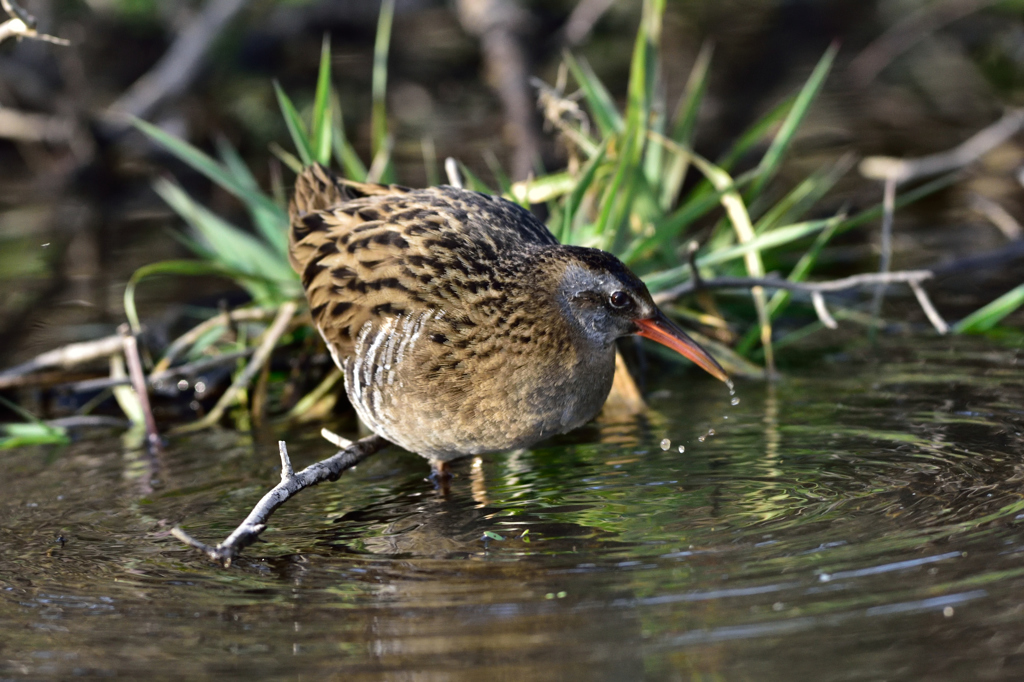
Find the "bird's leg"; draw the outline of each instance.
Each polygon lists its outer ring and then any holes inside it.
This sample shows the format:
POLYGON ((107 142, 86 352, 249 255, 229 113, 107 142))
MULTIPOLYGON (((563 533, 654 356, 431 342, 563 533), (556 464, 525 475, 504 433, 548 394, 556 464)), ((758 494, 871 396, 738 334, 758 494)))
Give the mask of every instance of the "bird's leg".
POLYGON ((448 466, 448 462, 440 460, 430 460, 432 470, 429 479, 437 490, 444 496, 448 496, 452 474, 448 466))

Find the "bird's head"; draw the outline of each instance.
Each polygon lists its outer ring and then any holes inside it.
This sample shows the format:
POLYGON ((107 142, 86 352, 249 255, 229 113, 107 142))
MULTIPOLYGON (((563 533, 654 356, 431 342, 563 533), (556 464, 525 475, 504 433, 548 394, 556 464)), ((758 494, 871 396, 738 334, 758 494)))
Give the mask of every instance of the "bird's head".
POLYGON ((557 302, 571 323, 591 345, 602 348, 610 347, 619 337, 635 334, 655 341, 681 354, 723 382, 728 380, 726 373, 714 358, 676 325, 657 307, 643 282, 615 257, 604 251, 580 247, 559 247, 561 255, 555 289, 557 302))

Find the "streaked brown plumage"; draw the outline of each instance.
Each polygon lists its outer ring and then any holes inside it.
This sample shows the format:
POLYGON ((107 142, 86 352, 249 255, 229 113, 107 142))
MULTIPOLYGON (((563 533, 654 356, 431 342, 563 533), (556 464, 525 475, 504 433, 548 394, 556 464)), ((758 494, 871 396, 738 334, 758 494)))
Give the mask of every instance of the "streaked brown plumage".
POLYGON ((615 338, 638 332, 680 351, 723 380, 726 376, 716 362, 657 311, 644 285, 614 257, 599 250, 559 245, 549 231, 527 211, 503 199, 445 186, 418 190, 339 180, 321 166, 310 166, 299 176, 291 205, 290 258, 304 285, 315 323, 345 376, 347 394, 362 420, 379 435, 440 465, 459 456, 528 446, 545 437, 573 429, 592 419, 601 408, 613 382, 615 338))

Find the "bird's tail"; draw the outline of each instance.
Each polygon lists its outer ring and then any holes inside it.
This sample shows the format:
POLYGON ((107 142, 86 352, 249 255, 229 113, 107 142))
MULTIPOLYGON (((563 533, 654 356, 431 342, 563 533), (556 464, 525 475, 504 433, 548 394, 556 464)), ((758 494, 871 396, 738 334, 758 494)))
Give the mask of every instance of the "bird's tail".
POLYGON ((289 256, 293 267, 301 273, 322 243, 331 238, 331 230, 340 228, 346 216, 331 215, 332 211, 348 201, 361 198, 407 191, 407 188, 357 182, 337 177, 329 169, 318 163, 305 167, 297 178, 293 197, 289 205, 289 256))
POLYGON ((314 163, 303 170, 297 178, 293 198, 289 207, 290 220, 293 226, 299 220, 306 215, 313 212, 328 209, 346 200, 351 198, 345 187, 331 171, 319 163, 314 163))

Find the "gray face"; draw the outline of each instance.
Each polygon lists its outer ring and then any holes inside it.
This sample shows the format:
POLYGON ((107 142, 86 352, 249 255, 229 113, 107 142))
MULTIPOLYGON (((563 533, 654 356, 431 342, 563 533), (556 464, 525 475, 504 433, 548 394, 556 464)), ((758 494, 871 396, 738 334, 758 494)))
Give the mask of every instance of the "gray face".
POLYGON ((638 332, 634 320, 648 318, 654 315, 656 311, 644 286, 634 277, 625 278, 616 273, 594 271, 584 265, 575 263, 567 266, 558 290, 559 303, 570 322, 574 324, 590 344, 598 348, 608 348, 617 338, 638 332))

